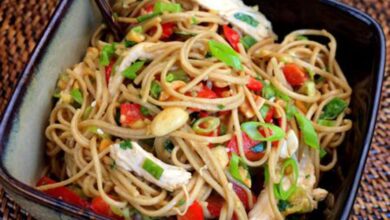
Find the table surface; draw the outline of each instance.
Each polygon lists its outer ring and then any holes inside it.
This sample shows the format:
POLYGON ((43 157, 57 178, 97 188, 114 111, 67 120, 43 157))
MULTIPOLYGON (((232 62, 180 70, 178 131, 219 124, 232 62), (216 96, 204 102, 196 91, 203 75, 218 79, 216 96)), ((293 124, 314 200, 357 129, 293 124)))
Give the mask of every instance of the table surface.
MULTIPOLYGON (((387 43, 388 52, 387 61, 387 68, 382 95, 381 109, 378 115, 376 131, 356 200, 352 212, 351 219, 390 219, 390 186, 389 182, 390 166, 390 56, 390 0, 341 0, 369 14, 381 23, 388 40, 387 43)), ((22 71, 51 16, 57 4, 57 0, 0 0, 0 115, 1 115, 15 87, 19 75, 22 71)), ((5 219, 31 219, 31 216, 14 203, 10 197, 2 190, 0 185, 0 215, 5 219)))

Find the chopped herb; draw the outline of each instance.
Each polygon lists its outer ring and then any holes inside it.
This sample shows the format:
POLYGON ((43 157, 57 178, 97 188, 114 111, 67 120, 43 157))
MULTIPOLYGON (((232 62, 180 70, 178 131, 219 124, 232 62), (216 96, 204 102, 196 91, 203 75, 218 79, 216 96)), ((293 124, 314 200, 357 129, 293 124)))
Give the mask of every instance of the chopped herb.
POLYGON ((196 17, 193 16, 191 19, 191 23, 195 25, 200 23, 199 22, 196 17))
POLYGON ((113 43, 111 44, 105 45, 102 49, 99 59, 99 65, 103 66, 104 67, 108 65, 109 65, 111 57, 115 54, 116 44, 117 43, 113 43))
POLYGON ((226 125, 222 123, 220 126, 220 135, 225 135, 227 132, 227 126, 226 125))
POLYGON ((182 10, 182 8, 180 4, 174 3, 167 3, 159 1, 154 5, 154 13, 161 13, 165 12, 174 13, 181 12, 182 10))
POLYGON ((126 140, 120 143, 120 148, 123 150, 132 149, 133 147, 132 148, 132 143, 128 140, 126 140))
POLYGON ((150 113, 149 109, 143 106, 142 105, 140 110, 143 116, 149 116, 150 114, 150 113))
POLYGON ((166 77, 166 80, 167 82, 180 81, 188 82, 190 79, 190 78, 184 70, 176 70, 178 71, 170 72, 168 73, 166 77))
POLYGON ((260 110, 260 111, 262 118, 266 118, 267 114, 270 109, 270 106, 266 104, 264 104, 260 110))
POLYGON ((243 43, 244 48, 248 50, 250 48, 255 44, 258 42, 255 39, 249 35, 245 35, 241 40, 242 45, 243 43))
POLYGON ((304 177, 307 179, 311 177, 310 176, 312 175, 308 174, 304 177))
POLYGON ((308 37, 307 37, 303 35, 298 35, 296 38, 296 40, 300 41, 303 40, 309 40, 308 37))
POLYGON ((225 109, 225 105, 221 104, 220 104, 217 106, 219 110, 221 110, 225 109))
POLYGON ((209 40, 208 43, 211 54, 218 59, 223 62, 227 65, 232 67, 237 70, 242 70, 243 68, 240 59, 239 54, 228 45, 214 40, 209 40))
POLYGON ((277 97, 285 101, 289 101, 290 99, 290 97, 282 92, 282 91, 279 90, 272 85, 270 85, 274 88, 273 89, 275 92, 276 97, 277 97))
POLYGON ((137 17, 137 21, 140 23, 146 21, 159 15, 160 15, 160 13, 156 13, 155 12, 148 14, 137 17))
POLYGON ((161 87, 156 81, 152 81, 150 92, 151 96, 156 99, 159 99, 161 92, 161 87))
POLYGON ((143 27, 141 26, 137 26, 131 29, 133 30, 130 30, 136 33, 142 33, 143 31, 143 27))
POLYGON ((240 13, 236 13, 235 12, 234 17, 237 19, 248 24, 253 27, 257 27, 259 24, 259 22, 250 15, 243 13, 238 12, 240 13))
POLYGON ((297 111, 295 107, 291 101, 289 101, 286 105, 285 110, 287 119, 290 120, 294 117, 295 112, 297 111))
POLYGON ((336 121, 323 119, 319 119, 317 123, 320 125, 330 127, 334 126, 336 123, 336 121))
POLYGON ((112 161, 110 165, 111 170, 112 170, 116 169, 116 165, 117 167, 116 162, 117 161, 113 160, 112 161))
POLYGON ((315 78, 316 73, 315 72, 313 69, 309 68, 307 68, 306 71, 307 71, 309 75, 311 80, 314 80, 315 78))
POLYGON ((128 48, 133 46, 137 44, 137 43, 133 41, 125 40, 124 44, 126 48, 127 47, 128 48))
POLYGON ((177 201, 177 206, 183 206, 185 204, 185 200, 183 199, 181 199, 178 203, 177 201))
POLYGON ((82 115, 82 119, 84 120, 88 119, 88 118, 90 115, 93 109, 93 107, 92 106, 88 106, 85 110, 83 114, 82 115))
POLYGON ((328 104, 326 104, 320 117, 320 119, 334 120, 335 119, 346 109, 348 105, 346 101, 342 100, 342 99, 337 97, 337 98, 332 99, 328 104))
POLYGON ((145 63, 145 61, 137 61, 125 69, 122 73, 123 76, 129 79, 134 80, 137 76, 137 72, 142 69, 145 63))
POLYGON ((259 153, 264 152, 265 148, 264 146, 264 142, 262 142, 256 145, 249 149, 251 150, 251 151, 255 153, 259 153))
POLYGON ((268 83, 263 83, 264 86, 262 90, 262 95, 264 98, 269 100, 270 99, 274 97, 275 97, 275 92, 272 86, 268 83))
POLYGON ((155 178, 158 180, 160 179, 164 171, 164 169, 157 164, 155 162, 148 158, 147 157, 143 163, 142 168, 155 178))
POLYGON ((83 97, 81 91, 78 89, 72 89, 70 93, 71 97, 72 95, 73 100, 77 102, 78 104, 82 105, 83 103, 83 97))
POLYGON ((164 149, 170 153, 171 153, 174 148, 174 146, 171 140, 167 139, 164 143, 164 149))
POLYGON ((312 122, 299 112, 297 110, 295 113, 295 117, 302 133, 304 142, 311 147, 317 149, 319 148, 319 141, 318 136, 312 124, 312 122))
POLYGON ((292 205, 287 201, 285 200, 279 200, 277 205, 279 210, 279 211, 283 212, 292 205))

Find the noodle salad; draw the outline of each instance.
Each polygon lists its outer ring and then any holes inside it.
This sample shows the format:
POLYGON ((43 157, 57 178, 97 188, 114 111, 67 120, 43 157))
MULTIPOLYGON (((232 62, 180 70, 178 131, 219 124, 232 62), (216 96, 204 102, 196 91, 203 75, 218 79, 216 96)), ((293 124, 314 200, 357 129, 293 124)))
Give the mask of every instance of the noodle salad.
POLYGON ((328 196, 328 190, 317 187, 322 173, 331 170, 337 162, 337 149, 353 122, 346 118, 352 90, 335 58, 337 45, 335 38, 325 30, 296 30, 279 42, 270 23, 256 7, 250 7, 238 0, 118 0, 112 5, 115 19, 127 33, 123 40, 114 39, 104 23, 96 30, 83 60, 60 75, 54 95, 55 103, 46 129, 48 164, 44 176, 38 182, 37 189, 72 204, 113 219, 177 219, 181 220, 222 219, 284 219, 290 216, 311 212, 328 196))

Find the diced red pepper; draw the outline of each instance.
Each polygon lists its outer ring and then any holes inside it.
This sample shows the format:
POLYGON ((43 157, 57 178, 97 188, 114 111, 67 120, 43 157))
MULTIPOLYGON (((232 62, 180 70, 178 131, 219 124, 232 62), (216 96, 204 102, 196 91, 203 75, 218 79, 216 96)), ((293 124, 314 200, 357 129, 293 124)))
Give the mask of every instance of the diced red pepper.
MULTIPOLYGON (((232 181, 233 187, 233 189, 243 204, 246 210, 248 210, 250 209, 249 204, 249 200, 247 192, 240 186, 233 182, 232 181)), ((256 201, 256 196, 253 195, 253 193, 252 192, 253 203, 253 205, 256 201)))
POLYGON ((207 203, 207 208, 211 216, 215 217, 215 218, 220 216, 221 210, 223 206, 224 202, 224 200, 219 194, 213 193, 208 197, 206 201, 207 203))
POLYGON ((147 4, 144 9, 145 9, 145 10, 148 14, 153 12, 154 10, 154 4, 147 4))
POLYGON ((95 213, 114 219, 118 219, 116 220, 122 219, 122 218, 114 214, 109 204, 105 202, 103 198, 100 195, 99 197, 95 197, 92 201, 91 208, 95 213))
POLYGON ((234 30, 227 25, 224 25, 223 28, 224 35, 225 37, 233 48, 234 50, 239 51, 239 49, 238 45, 240 41, 240 35, 234 30))
POLYGON ((105 67, 105 76, 107 85, 108 85, 110 78, 113 68, 114 64, 115 64, 115 60, 113 59, 112 59, 109 64, 109 65, 105 67))
POLYGON ((188 209, 186 213, 182 216, 178 215, 177 218, 177 220, 204 220, 203 211, 202 207, 199 203, 198 201, 194 201, 194 202, 188 209))
POLYGON ((263 86, 262 82, 255 79, 251 77, 249 80, 248 84, 245 86, 249 87, 247 88, 253 91, 258 92, 262 91, 263 87, 263 86))
POLYGON ((292 64, 287 64, 282 68, 284 75, 286 79, 290 85, 295 87, 302 86, 307 79, 307 75, 306 74, 298 65, 294 64, 290 63, 292 64))
POLYGON ((161 39, 165 40, 167 39, 173 34, 175 26, 176 26, 176 24, 172 22, 168 23, 166 23, 162 24, 162 34, 161 39))
MULTIPOLYGON (((62 187, 53 188, 53 189, 44 190, 43 192, 47 193, 49 195, 62 200, 66 202, 83 208, 87 208, 89 206, 87 201, 83 199, 78 195, 72 191, 67 188, 62 186, 62 187)), ((48 177, 44 176, 38 181, 37 186, 40 186, 57 183, 53 180, 48 177)))
POLYGON ((120 107, 120 121, 121 125, 130 125, 135 122, 144 118, 141 111, 141 107, 139 104, 123 103, 120 107))
POLYGON ((268 111, 265 118, 264 119, 264 120, 266 123, 270 123, 274 120, 273 119, 275 112, 276 111, 274 107, 271 107, 268 111))
POLYGON ((204 85, 202 85, 202 88, 198 93, 197 97, 200 98, 204 98, 213 99, 218 98, 217 94, 212 90, 206 86, 204 85))
MULTIPOLYGON (((256 161, 260 159, 264 156, 264 153, 262 152, 253 152, 251 148, 259 144, 260 142, 252 140, 245 132, 242 132, 243 143, 244 153, 248 160, 252 161, 256 161)), ((235 136, 227 143, 227 147, 230 154, 233 153, 239 154, 238 145, 236 136, 235 136)))

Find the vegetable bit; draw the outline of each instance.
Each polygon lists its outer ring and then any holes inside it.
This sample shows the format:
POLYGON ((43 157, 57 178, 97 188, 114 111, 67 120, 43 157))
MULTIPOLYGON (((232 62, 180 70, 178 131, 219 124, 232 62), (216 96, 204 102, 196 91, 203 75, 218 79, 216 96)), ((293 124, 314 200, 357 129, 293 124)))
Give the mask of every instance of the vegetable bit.
POLYGON ((211 54, 215 57, 229 66, 230 66, 237 70, 242 70, 243 68, 240 59, 239 55, 229 46, 223 43, 218 42, 214 40, 210 40, 208 43, 211 54))

